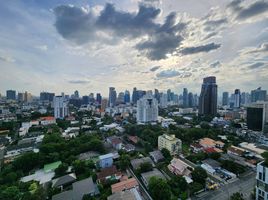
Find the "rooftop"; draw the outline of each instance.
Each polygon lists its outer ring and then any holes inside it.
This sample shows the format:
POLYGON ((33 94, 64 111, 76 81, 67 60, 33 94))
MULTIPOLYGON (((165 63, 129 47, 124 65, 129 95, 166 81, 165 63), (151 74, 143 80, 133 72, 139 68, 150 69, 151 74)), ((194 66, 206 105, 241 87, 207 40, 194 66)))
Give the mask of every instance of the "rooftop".
POLYGON ((62 162, 60 161, 58 161, 56 162, 44 165, 44 171, 47 172, 53 171, 57 168, 58 168, 61 163, 62 165, 62 162))

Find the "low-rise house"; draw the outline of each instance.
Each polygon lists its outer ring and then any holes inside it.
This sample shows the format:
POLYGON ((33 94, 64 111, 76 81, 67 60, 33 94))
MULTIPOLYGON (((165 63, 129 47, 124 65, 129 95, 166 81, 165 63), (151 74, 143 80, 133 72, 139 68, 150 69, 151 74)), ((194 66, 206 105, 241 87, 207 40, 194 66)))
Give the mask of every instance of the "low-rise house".
POLYGON ((150 179, 153 177, 155 177, 160 178, 165 180, 166 179, 164 175, 156 168, 155 167, 152 171, 146 172, 141 174, 141 178, 144 183, 146 187, 148 187, 150 179))
POLYGON ((152 158, 155 163, 157 163, 163 161, 165 159, 161 151, 160 150, 156 150, 156 151, 149 152, 150 157, 152 158))
POLYGON ((149 157, 142 157, 144 158, 134 159, 130 161, 131 163, 132 168, 135 170, 139 169, 141 164, 145 163, 149 163, 153 165, 151 166, 154 166, 154 164, 151 158, 149 157))
POLYGON ((62 188, 62 189, 67 186, 72 184, 73 183, 77 180, 76 175, 73 173, 69 174, 68 174, 57 178, 52 180, 52 187, 55 188, 62 188))
POLYGON ((112 153, 108 153, 110 154, 107 154, 99 156, 99 164, 100 168, 102 168, 111 167, 113 164, 113 160, 114 154, 112 153))
POLYGON ((192 167, 181 160, 176 158, 174 158, 170 161, 172 162, 168 165, 168 169, 173 173, 176 175, 185 176, 183 175, 188 176, 190 175, 192 170, 193 170, 192 167))
POLYGON ((199 140, 199 144, 204 148, 222 148, 224 147, 224 143, 220 141, 216 141, 210 138, 204 138, 199 140))
POLYGON ((139 141, 139 138, 136 136, 128 136, 128 140, 134 144, 136 145, 139 141))
POLYGON ((133 190, 128 190, 124 191, 116 192, 109 196, 108 196, 107 200, 141 200, 143 199, 140 195, 136 189, 131 189, 133 190))
POLYGON ((111 186, 112 193, 128 190, 132 189, 133 188, 138 188, 139 184, 135 178, 129 178, 131 179, 124 180, 118 183, 116 183, 112 185, 111 186))
POLYGON ((243 156, 244 155, 246 151, 244 149, 234 146, 232 146, 227 149, 227 154, 230 154, 238 156, 243 156))
POLYGON ((203 164, 201 164, 201 167, 207 171, 207 172, 211 174, 215 174, 216 172, 216 170, 220 169, 221 164, 218 162, 212 159, 207 159, 202 161, 203 164))
POLYGON ((121 176, 122 178, 122 174, 121 172, 117 170, 116 166, 114 166, 110 167, 101 169, 102 170, 98 173, 97 174, 97 182, 100 183, 106 183, 106 181, 111 180, 120 180, 121 176))
POLYGON ((40 124, 43 125, 49 125, 56 124, 56 119, 54 117, 50 116, 46 117, 41 117, 40 120, 40 124))
POLYGON ((203 151, 203 147, 198 143, 194 143, 190 145, 190 147, 194 153, 198 153, 203 151))
POLYGON ((82 200, 84 196, 84 195, 88 195, 93 196, 97 195, 100 193, 96 184, 95 185, 91 177, 80 181, 74 182, 72 185, 72 190, 69 190, 56 195, 52 196, 52 200, 82 200))
POLYGON ((107 138, 107 142, 111 144, 113 147, 114 148, 117 150, 123 149, 122 148, 122 144, 123 144, 121 139, 120 138, 115 136, 112 136, 107 138))
POLYGON ((136 149, 134 145, 130 144, 127 144, 123 145, 123 148, 121 148, 127 152, 135 151, 135 149, 136 149))

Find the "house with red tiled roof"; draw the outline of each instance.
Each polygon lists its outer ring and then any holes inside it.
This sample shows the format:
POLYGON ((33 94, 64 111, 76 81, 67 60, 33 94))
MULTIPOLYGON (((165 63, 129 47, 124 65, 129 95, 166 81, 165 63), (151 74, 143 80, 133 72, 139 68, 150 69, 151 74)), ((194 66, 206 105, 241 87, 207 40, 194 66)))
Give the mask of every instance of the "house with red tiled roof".
POLYGON ((132 189, 133 188, 137 188, 139 185, 136 179, 135 178, 132 178, 125 180, 118 183, 116 183, 112 185, 111 186, 112 193, 128 190, 132 189))

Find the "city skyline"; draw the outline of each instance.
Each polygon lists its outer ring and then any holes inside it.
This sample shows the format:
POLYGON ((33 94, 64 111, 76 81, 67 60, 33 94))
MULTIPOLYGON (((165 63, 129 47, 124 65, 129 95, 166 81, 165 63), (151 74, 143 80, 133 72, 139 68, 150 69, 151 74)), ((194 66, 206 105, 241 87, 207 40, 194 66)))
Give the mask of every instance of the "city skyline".
POLYGON ((51 2, 42 2, 33 0, 24 2, 15 0, 3 2, 0 7, 0 21, 2 25, 0 33, 0 64, 1 68, 0 81, 0 92, 3 96, 8 89, 14 89, 18 91, 28 91, 37 96, 42 91, 54 92, 59 94, 63 91, 70 94, 77 90, 83 94, 95 93, 99 92, 108 98, 108 87, 115 87, 118 92, 135 87, 145 90, 152 90, 157 87, 161 92, 170 89, 176 93, 181 93, 184 87, 188 88, 191 92, 200 94, 200 86, 204 77, 217 76, 218 94, 225 91, 232 92, 238 87, 241 91, 250 91, 260 87, 267 90, 268 82, 267 57, 268 45, 267 30, 268 32, 267 19, 268 3, 264 1, 220 1, 178 1, 180 2, 153 0, 109 1, 112 5, 104 1, 67 1, 59 0, 51 2))

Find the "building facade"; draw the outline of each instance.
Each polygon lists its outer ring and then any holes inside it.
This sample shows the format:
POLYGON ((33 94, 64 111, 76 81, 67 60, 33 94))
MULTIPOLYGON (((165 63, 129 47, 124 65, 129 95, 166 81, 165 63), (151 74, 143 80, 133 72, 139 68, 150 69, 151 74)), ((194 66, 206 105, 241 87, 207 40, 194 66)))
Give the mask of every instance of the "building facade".
POLYGON ((182 143, 180 139, 176 138, 175 135, 170 135, 164 134, 158 137, 158 149, 161 150, 164 148, 167 148, 165 149, 169 150, 170 154, 173 155, 177 154, 181 151, 182 147, 182 143))
POLYGON ((57 119, 62 119, 69 114, 68 103, 63 96, 55 96, 54 99, 54 117, 57 119))
POLYGON ((151 93, 145 94, 142 98, 137 101, 137 122, 144 123, 152 122, 156 122, 158 119, 158 103, 151 93))
POLYGON ((199 115, 208 115, 215 116, 217 113, 217 90, 216 77, 212 76, 211 77, 207 77, 203 79, 203 82, 199 99, 199 115))
POLYGON ((268 167, 266 166, 265 166, 264 162, 262 162, 257 164, 257 168, 256 181, 257 181, 256 188, 256 200, 268 200, 268 167))

